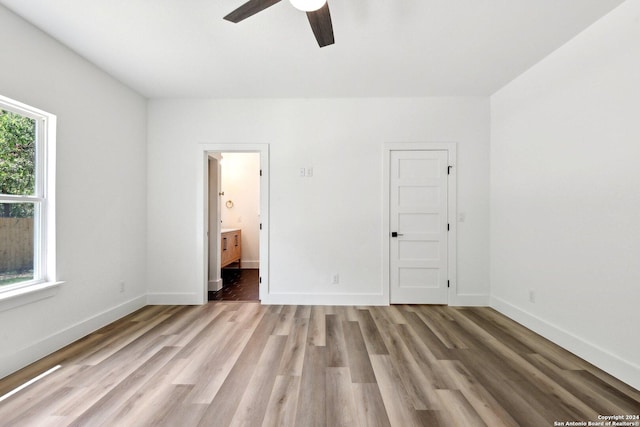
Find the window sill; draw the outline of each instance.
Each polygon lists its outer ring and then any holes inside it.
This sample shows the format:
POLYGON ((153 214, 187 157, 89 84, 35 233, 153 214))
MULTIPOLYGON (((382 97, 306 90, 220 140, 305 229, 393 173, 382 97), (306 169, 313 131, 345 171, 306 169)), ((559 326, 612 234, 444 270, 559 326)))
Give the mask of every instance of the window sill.
POLYGON ((59 286, 65 282, 46 282, 38 284, 4 292, 0 292, 0 312, 10 310, 17 307, 51 297, 57 294, 59 286))

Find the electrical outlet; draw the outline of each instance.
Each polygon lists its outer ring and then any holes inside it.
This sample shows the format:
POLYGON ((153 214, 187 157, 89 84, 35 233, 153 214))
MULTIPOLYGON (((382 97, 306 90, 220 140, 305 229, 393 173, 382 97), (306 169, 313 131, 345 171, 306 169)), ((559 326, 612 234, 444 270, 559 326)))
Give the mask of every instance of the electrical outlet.
POLYGON ((299 171, 299 176, 301 177, 305 177, 306 175, 306 169, 304 168, 300 168, 299 171))
POLYGON ((306 177, 313 177, 313 169, 312 167, 308 167, 306 170, 306 177))
POLYGON ((529 290, 529 302, 534 303, 536 302, 536 298, 535 291, 533 290, 529 290))
POLYGON ((125 291, 125 282, 123 281, 121 282, 120 283, 120 293, 124 293, 125 291))
POLYGON ((339 284, 340 280, 339 275, 338 273, 334 273, 332 277, 332 281, 331 283, 335 285, 339 284))

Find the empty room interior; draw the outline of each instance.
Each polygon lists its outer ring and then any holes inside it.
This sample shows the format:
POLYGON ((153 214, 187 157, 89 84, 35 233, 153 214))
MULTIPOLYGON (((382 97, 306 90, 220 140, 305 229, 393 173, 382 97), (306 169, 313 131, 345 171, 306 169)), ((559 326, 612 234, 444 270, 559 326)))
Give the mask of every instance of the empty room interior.
POLYGON ((350 1, 260 0, 160 1, 0 0, 0 426, 87 425, 497 426, 640 425, 640 36, 640 0, 456 0, 350 1))

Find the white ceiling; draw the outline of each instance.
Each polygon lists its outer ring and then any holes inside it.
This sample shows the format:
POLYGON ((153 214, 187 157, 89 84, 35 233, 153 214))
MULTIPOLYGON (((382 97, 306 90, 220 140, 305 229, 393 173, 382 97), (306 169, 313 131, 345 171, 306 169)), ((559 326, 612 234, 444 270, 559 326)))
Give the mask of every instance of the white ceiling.
POLYGON ((329 0, 337 44, 319 49, 304 13, 297 11, 285 0, 237 25, 221 19, 245 0, 0 0, 2 4, 147 97, 264 97, 485 96, 491 94, 570 39, 624 0, 329 0))

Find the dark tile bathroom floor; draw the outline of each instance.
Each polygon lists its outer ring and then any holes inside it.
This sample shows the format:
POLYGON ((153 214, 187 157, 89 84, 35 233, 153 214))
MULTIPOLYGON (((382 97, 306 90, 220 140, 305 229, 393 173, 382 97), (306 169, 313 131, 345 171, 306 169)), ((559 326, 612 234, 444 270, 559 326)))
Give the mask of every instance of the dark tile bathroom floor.
POLYGON ((259 301, 259 269, 244 269, 230 268, 222 270, 222 276, 224 287, 220 290, 216 292, 209 292, 209 301, 259 301))

